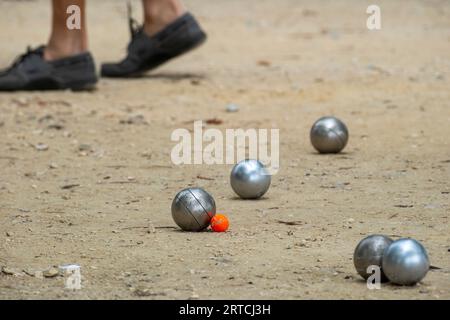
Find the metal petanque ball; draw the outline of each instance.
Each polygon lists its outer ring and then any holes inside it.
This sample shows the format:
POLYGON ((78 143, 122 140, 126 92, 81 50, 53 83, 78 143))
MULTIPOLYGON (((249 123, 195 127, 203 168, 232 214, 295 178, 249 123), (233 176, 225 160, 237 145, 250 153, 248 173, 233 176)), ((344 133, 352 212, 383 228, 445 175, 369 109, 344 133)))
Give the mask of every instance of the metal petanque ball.
POLYGON ((344 149, 348 141, 349 134, 346 125, 340 120, 336 118, 331 116, 326 116, 328 117, 323 117, 317 120, 313 125, 310 132, 310 139, 313 146, 318 152, 323 153, 337 153, 344 149))
POLYGON ((413 239, 405 238, 394 241, 389 247, 388 247, 384 253, 382 261, 382 266, 386 276, 393 283, 401 285, 414 285, 423 279, 427 273, 430 267, 429 259, 426 251, 420 242, 413 239))
POLYGON ((257 160, 251 160, 247 159, 240 162, 234 166, 231 172, 230 179, 231 186, 235 193, 243 199, 255 199, 259 198, 265 194, 269 188, 271 181, 271 177, 269 173, 261 162, 257 160))
MULTIPOLYGON (((371 235, 361 240, 355 249, 353 257, 354 265, 359 275, 360 275, 367 280, 373 273, 367 273, 367 268, 372 265, 382 268, 382 261, 383 253, 389 246, 394 241, 387 236, 381 235, 371 235)), ((381 281, 386 282, 387 280, 382 269, 381 270, 381 281)))
POLYGON ((174 199, 171 206, 172 216, 177 225, 184 231, 201 231, 209 226, 211 218, 215 215, 216 211, 215 201, 211 195, 201 188, 188 188, 179 192, 174 199))

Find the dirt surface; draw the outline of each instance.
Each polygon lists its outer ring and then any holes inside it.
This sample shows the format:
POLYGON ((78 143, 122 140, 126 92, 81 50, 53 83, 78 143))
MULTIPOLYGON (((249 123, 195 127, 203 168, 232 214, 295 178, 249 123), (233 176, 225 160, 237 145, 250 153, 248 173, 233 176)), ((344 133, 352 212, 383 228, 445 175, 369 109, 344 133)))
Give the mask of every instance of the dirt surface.
MULTIPOLYGON (((348 299, 450 299, 450 139, 450 3, 446 1, 377 1, 382 11, 382 31, 366 30, 366 1, 253 0, 205 1, 195 0, 186 3, 208 32, 209 41, 199 49, 137 80, 101 80, 95 92, 0 93, 0 265, 6 268, 0 276, 0 299, 93 299, 211 299, 309 299, 313 298, 348 299), (229 185, 230 165, 172 165, 170 133, 177 128, 192 129, 192 121, 215 118, 224 122, 207 128, 280 128, 281 170, 273 178, 270 190, 260 201, 237 200, 229 185), (411 288, 384 284, 381 290, 369 290, 353 269, 352 253, 359 240, 372 233, 383 233, 395 238, 412 237, 425 244, 432 264, 442 269, 430 271, 422 283, 411 288), (170 205, 175 193, 188 186, 201 186, 214 195, 219 212, 227 214, 232 224, 227 234, 179 232, 171 218, 170 205), (332 113, 347 123, 351 137, 344 154, 318 156, 309 143, 309 128, 317 118, 332 113), (83 289, 74 292, 65 290, 63 277, 41 278, 30 274, 69 262, 82 265, 83 289), (240 105, 237 114, 224 111, 228 102, 240 105)), ((49 27, 49 1, 0 1, 0 65, 6 66, 29 45, 45 44, 49 27)), ((125 1, 88 1, 90 44, 97 63, 122 58, 128 39, 125 1)), ((136 15, 140 17, 139 1, 135 1, 136 15)))

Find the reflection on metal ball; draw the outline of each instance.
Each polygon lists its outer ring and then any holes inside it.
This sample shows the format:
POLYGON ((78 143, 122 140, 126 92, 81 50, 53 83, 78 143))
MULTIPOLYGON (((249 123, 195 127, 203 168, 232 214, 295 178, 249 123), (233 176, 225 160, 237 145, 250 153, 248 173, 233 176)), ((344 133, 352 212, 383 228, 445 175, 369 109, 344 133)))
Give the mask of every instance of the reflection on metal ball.
POLYGON ((211 195, 201 188, 188 188, 179 192, 174 199, 171 206, 172 216, 177 225, 183 230, 188 231, 201 231, 209 226, 211 218, 215 215, 216 211, 215 201, 211 195))
POLYGON ((429 259, 426 251, 422 244, 413 239, 405 238, 394 241, 389 247, 388 247, 384 253, 382 261, 382 266, 385 274, 391 282, 401 285, 414 285, 423 279, 426 275, 430 267, 429 259))
POLYGON ((271 177, 269 173, 261 162, 257 160, 248 160, 248 159, 240 162, 234 166, 231 172, 230 181, 232 188, 238 196, 244 199, 255 199, 259 198, 265 194, 269 188, 271 181, 271 177))
POLYGON ((348 130, 345 124, 340 120, 334 117, 328 116, 327 117, 323 117, 317 120, 312 127, 310 133, 310 139, 312 144, 317 151, 321 153, 337 153, 344 149, 348 141, 349 135, 348 130))
MULTIPOLYGON (((386 249, 393 241, 393 240, 386 236, 382 235, 371 235, 361 240, 355 249, 353 257, 354 265, 359 275, 360 275, 366 280, 370 277, 372 273, 367 273, 367 268, 372 265, 382 268, 382 261, 383 253, 386 249)), ((387 279, 382 269, 381 270, 381 281, 385 282, 387 279)))

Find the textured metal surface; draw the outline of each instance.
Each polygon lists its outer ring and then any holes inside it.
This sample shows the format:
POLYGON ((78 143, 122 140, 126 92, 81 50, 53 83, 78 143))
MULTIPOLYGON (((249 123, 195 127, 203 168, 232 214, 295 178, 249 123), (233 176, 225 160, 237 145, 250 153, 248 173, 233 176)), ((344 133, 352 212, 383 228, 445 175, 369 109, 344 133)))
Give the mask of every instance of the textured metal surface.
POLYGON ((386 275, 391 282, 401 285, 413 285, 422 280, 426 275, 430 267, 429 259, 425 248, 417 241, 413 239, 408 239, 400 239, 395 241, 388 247, 383 256, 382 263, 383 269, 386 275))
POLYGON ((321 153, 337 153, 344 149, 348 141, 349 135, 348 130, 345 124, 340 120, 334 117, 329 116, 327 117, 323 117, 317 120, 312 127, 310 133, 310 139, 312 144, 317 151, 321 153))
POLYGON ((372 265, 377 266, 381 268, 381 279, 384 283, 387 279, 382 269, 382 260, 383 254, 386 249, 393 241, 393 240, 386 236, 382 235, 371 235, 361 240, 355 249, 353 257, 354 266, 359 275, 366 279, 372 274, 367 272, 367 268, 372 265))
POLYGON ((271 177, 261 162, 257 160, 243 160, 234 166, 231 172, 230 179, 231 186, 235 193, 244 199, 255 199, 259 198, 265 194, 269 188, 271 181, 271 177))
POLYGON ((209 226, 211 218, 215 215, 216 211, 215 201, 211 195, 201 188, 188 188, 179 192, 175 197, 172 203, 171 212, 172 210, 172 216, 177 225, 183 230, 188 231, 201 231, 209 226))

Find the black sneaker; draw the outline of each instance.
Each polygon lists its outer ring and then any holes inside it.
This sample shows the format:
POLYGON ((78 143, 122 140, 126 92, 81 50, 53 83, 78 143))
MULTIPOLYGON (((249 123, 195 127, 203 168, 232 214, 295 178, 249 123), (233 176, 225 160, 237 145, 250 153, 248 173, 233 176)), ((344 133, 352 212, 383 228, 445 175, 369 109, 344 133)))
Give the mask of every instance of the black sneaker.
POLYGON ((61 89, 86 90, 94 88, 97 80, 94 61, 90 53, 84 53, 65 58, 52 61, 45 61, 43 57, 44 47, 42 46, 32 51, 29 47, 26 53, 17 58, 15 62, 7 69, 0 72, 0 91, 35 90, 57 90, 61 89))
POLYGON ((101 75, 105 77, 133 77, 138 76, 147 71, 156 68, 171 59, 187 52, 202 44, 206 39, 206 34, 203 32, 195 18, 189 13, 184 14, 162 30, 153 36, 148 36, 143 30, 142 26, 136 26, 138 25, 129 12, 129 24, 132 38, 128 46, 128 54, 120 63, 106 63, 101 66, 101 75))

